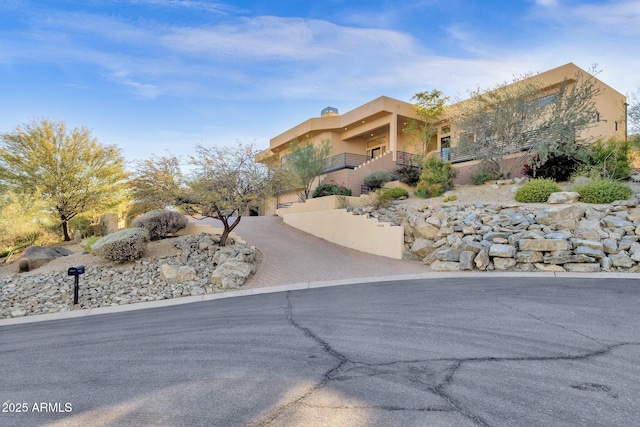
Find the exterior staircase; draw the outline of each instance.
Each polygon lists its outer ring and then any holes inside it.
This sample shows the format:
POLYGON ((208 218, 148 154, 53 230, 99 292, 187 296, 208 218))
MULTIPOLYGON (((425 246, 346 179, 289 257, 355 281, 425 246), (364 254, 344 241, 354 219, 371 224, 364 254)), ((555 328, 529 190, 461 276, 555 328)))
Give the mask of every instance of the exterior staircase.
POLYGON ((369 160, 353 169, 343 169, 327 173, 325 177, 320 182, 320 184, 329 184, 333 182, 338 185, 343 185, 351 190, 353 196, 360 196, 362 186, 364 182, 364 178, 374 171, 382 170, 392 172, 396 167, 396 163, 393 159, 393 152, 389 151, 379 156, 369 160))

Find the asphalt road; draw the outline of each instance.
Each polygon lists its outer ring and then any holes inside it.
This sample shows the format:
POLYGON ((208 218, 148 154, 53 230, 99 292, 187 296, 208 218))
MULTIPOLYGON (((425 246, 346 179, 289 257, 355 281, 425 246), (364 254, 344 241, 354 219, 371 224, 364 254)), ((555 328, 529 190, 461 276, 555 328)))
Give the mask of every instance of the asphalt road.
POLYGON ((0 426, 435 426, 640 426, 640 283, 635 279, 483 278, 427 280, 354 285, 268 294, 65 320, 0 327, 0 426))

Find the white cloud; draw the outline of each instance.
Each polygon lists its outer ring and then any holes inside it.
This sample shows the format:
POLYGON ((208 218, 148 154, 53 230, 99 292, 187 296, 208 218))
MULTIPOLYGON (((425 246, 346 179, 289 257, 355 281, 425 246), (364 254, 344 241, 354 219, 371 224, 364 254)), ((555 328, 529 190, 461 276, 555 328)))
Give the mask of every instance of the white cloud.
POLYGON ((592 4, 580 5, 572 9, 566 11, 576 19, 588 24, 596 24, 600 29, 605 29, 611 32, 619 32, 627 34, 632 33, 636 34, 640 33, 640 3, 636 0, 627 0, 616 2, 609 2, 605 4, 592 4))
POLYGON ((119 0, 123 3, 148 5, 175 9, 188 9, 208 12, 212 12, 218 14, 227 15, 232 12, 238 12, 237 8, 224 3, 220 3, 204 1, 180 0, 119 0))
POLYGON ((384 55, 387 51, 411 50, 414 46, 414 39, 401 33, 387 30, 343 27, 326 21, 264 16, 250 19, 246 18, 216 26, 203 28, 176 28, 161 38, 161 44, 173 50, 212 55, 221 55, 243 59, 267 60, 274 59, 296 60, 319 59, 341 55, 374 55, 370 50, 371 44, 381 47, 375 53, 384 55))
POLYGON ((535 0, 536 5, 544 7, 554 7, 558 6, 558 0, 535 0))

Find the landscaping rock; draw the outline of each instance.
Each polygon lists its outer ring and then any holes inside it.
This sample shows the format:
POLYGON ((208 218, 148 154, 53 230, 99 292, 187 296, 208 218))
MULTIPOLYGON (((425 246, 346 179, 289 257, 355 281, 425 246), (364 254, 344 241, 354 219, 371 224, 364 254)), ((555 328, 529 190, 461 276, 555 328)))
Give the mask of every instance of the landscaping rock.
POLYGON ((516 260, 512 258, 501 258, 497 257, 493 259, 495 270, 503 271, 507 270, 516 265, 516 260))
POLYGON ((202 250, 200 243, 215 241, 215 235, 203 234, 199 235, 188 235, 175 239, 175 246, 182 250, 182 254, 168 256, 151 260, 143 259, 124 264, 111 264, 96 266, 88 266, 80 282, 80 304, 73 306, 73 278, 68 276, 65 271, 45 274, 18 275, 8 278, 0 279, 0 318, 19 317, 26 315, 44 314, 70 310, 118 305, 222 292, 226 288, 241 286, 256 269, 255 249, 243 244, 234 244, 226 247, 234 250, 237 257, 253 260, 247 263, 232 261, 245 265, 232 269, 229 264, 223 269, 229 273, 220 276, 232 278, 232 282, 221 283, 220 288, 213 286, 211 278, 218 268, 211 260, 215 251, 212 247, 202 250))
POLYGON ((572 192, 565 191, 561 192, 556 192, 551 194, 548 199, 546 203, 553 204, 562 204, 573 203, 577 202, 580 196, 578 192, 572 192))
POLYGON ((482 271, 487 270, 490 264, 490 261, 489 252, 488 248, 483 248, 477 255, 474 259, 474 262, 477 268, 482 271))
POLYGON ((519 242, 519 249, 522 251, 540 251, 545 252, 563 250, 569 250, 569 243, 567 240, 553 239, 521 239, 519 242))
POLYGON ((223 289, 237 289, 242 285, 253 272, 253 268, 251 264, 243 262, 233 261, 228 261, 217 267, 211 276, 211 281, 214 285, 222 288, 223 289))
POLYGON ((460 271, 461 267, 459 262, 443 261, 436 261, 431 264, 431 267, 434 271, 439 272, 447 272, 460 271))
POLYGON ((436 248, 433 241, 422 238, 417 238, 413 243, 410 249, 410 252, 417 257, 421 259, 425 258, 428 255, 433 252, 436 248))
MULTIPOLYGON (((28 271, 36 269, 56 258, 69 255, 73 252, 68 249, 57 246, 48 247, 36 246, 32 246, 26 249, 22 258, 27 260, 28 264, 28 271)), ((25 267, 22 265, 21 269, 25 267)))
POLYGON ((515 257, 516 253, 516 249, 513 245, 499 244, 492 244, 489 249, 489 257, 507 258, 511 258, 515 257))
POLYGON ((179 266, 166 264, 162 264, 159 268, 160 276, 159 274, 159 279, 171 284, 178 283, 182 283, 187 281, 196 280, 197 276, 195 268, 190 266, 179 266))
POLYGON ((471 251, 464 251, 460 252, 460 260, 459 262, 460 266, 460 270, 473 270, 474 260, 475 256, 476 256, 475 252, 471 251))
POLYGON ((545 225, 557 224, 566 221, 577 221, 584 217, 585 211, 584 207, 576 205, 568 205, 570 206, 554 207, 542 210, 541 210, 535 218, 538 223, 545 225))

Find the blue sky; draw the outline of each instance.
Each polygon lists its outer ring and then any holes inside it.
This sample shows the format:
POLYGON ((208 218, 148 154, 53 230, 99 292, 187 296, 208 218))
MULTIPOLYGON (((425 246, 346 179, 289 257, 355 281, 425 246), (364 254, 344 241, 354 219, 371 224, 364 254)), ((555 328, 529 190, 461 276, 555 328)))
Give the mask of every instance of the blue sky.
POLYGON ((9 132, 18 125, 42 118, 61 120, 71 127, 87 126, 101 143, 118 145, 128 161, 169 154, 185 156, 198 144, 234 146, 238 141, 266 149, 271 138, 333 105, 343 113, 382 95, 409 101, 416 92, 439 89, 452 98, 465 98, 470 89, 485 88, 527 72, 539 72, 571 62, 585 69, 597 62, 601 79, 625 95, 640 87, 640 1, 636 0, 584 1, 562 0, 454 0, 354 1, 342 0, 242 1, 224 2, 189 0, 0 0, 0 132, 9 132))

